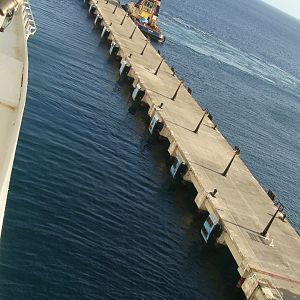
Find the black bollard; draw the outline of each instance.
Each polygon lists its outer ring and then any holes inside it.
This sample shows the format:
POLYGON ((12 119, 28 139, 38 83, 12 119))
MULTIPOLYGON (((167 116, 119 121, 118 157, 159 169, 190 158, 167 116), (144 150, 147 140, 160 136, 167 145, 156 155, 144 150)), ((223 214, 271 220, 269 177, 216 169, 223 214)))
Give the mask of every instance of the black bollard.
POLYGON ((217 189, 214 189, 213 192, 208 193, 213 197, 215 197, 217 192, 217 189))
POLYGON ((175 71, 174 67, 171 67, 172 73, 173 71, 172 76, 175 76, 175 71))

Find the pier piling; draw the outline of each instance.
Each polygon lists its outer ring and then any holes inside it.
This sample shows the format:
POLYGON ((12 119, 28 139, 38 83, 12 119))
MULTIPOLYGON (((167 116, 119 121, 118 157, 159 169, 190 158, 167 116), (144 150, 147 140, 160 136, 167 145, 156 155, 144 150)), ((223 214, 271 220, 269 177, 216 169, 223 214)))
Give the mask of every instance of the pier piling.
POLYGON ((132 39, 137 28, 136 24, 135 26, 132 33, 131 34, 129 38, 132 39))
POLYGON ((175 76, 175 72, 176 74, 174 67, 171 67, 172 75, 173 76, 175 76))

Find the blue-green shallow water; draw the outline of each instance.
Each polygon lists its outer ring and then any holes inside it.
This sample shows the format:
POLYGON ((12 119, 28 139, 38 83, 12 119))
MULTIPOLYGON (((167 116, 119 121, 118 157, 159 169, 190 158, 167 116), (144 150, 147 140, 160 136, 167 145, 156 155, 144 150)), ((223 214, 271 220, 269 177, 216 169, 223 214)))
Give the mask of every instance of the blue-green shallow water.
MULTIPOLYGON (((238 295, 234 287, 238 278, 233 260, 227 250, 207 247, 199 235, 201 223, 187 187, 173 186, 166 162, 166 150, 163 144, 148 144, 147 127, 141 112, 133 116, 128 113, 130 90, 127 83, 118 81, 118 64, 108 57, 108 45, 100 43, 98 31, 93 29, 93 23, 81 1, 33 1, 32 4, 39 31, 30 42, 30 78, 27 102, 14 168, 1 243, 0 260, 0 299, 237 299, 238 295)), ((185 80, 202 106, 209 108, 221 130, 233 145, 238 144, 242 150, 242 158, 264 186, 272 188, 284 203, 290 222, 300 231, 299 175, 300 55, 297 50, 300 45, 300 22, 279 13, 257 1, 207 1, 187 2, 164 0, 160 24, 167 37, 167 42, 159 48, 168 61, 185 80)))

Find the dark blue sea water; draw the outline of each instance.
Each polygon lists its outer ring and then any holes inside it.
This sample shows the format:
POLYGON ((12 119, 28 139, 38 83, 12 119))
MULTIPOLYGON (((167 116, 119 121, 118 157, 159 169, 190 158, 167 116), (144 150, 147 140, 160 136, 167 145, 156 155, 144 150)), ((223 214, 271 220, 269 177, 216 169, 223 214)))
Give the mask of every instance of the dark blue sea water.
MULTIPOLYGON (((119 81, 117 63, 108 56, 108 45, 100 42, 99 35, 81 0, 52 1, 31 0, 39 32, 29 43, 30 57, 30 78, 27 102, 11 183, 0 250, 0 300, 66 299, 238 299, 239 295, 234 288, 238 278, 234 261, 227 249, 207 247, 199 234, 202 218, 198 215, 192 198, 193 194, 188 187, 173 184, 168 171, 166 146, 160 143, 149 143, 144 114, 140 112, 133 116, 127 112, 130 105, 130 89, 126 81, 119 81)), ((271 188, 285 205, 289 221, 300 232, 299 168, 300 164, 300 22, 256 0, 199 0, 195 1, 163 0, 160 24, 167 38, 167 43, 158 47, 167 60, 192 89, 201 106, 209 109, 219 127, 231 144, 240 146, 244 161, 265 188, 271 188)))

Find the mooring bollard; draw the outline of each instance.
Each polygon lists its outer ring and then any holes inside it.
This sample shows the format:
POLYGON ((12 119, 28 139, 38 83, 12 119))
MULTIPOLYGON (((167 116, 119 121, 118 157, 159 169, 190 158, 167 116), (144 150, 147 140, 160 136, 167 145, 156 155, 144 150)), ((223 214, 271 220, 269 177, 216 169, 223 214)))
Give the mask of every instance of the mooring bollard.
POLYGON ((235 149, 235 151, 234 155, 228 165, 224 171, 221 175, 223 175, 225 177, 227 174, 236 156, 240 154, 240 149, 237 147, 235 147, 234 151, 235 149))
POLYGON ((92 3, 89 8, 89 12, 90 14, 94 6, 93 5, 92 3))
POLYGON ((175 76, 175 72, 176 74, 174 67, 171 67, 172 73, 173 71, 172 76, 175 76))
POLYGON ((180 83, 173 96, 173 97, 170 99, 175 100, 177 96, 181 86, 182 86, 183 82, 184 81, 180 81, 180 83))
POLYGON ((209 193, 212 197, 215 197, 217 193, 217 189, 214 189, 213 191, 209 193))

